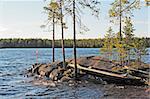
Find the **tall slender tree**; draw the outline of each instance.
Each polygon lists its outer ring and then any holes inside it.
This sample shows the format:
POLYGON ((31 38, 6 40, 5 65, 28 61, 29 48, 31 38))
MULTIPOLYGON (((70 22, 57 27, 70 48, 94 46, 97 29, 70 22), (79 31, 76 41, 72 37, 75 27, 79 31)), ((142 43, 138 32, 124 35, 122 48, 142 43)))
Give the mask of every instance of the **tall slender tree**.
POLYGON ((132 15, 133 16, 131 11, 135 9, 138 9, 140 4, 140 0, 116 0, 110 5, 112 5, 111 9, 109 11, 109 15, 112 19, 111 22, 116 22, 119 18, 119 37, 120 35, 119 39, 120 37, 120 42, 121 42, 123 37, 122 36, 122 22, 123 18, 129 15, 130 17, 132 15))
MULTIPOLYGON (((75 25, 79 25, 80 29, 82 29, 86 31, 89 30, 82 24, 81 19, 81 15, 79 14, 83 13, 82 11, 83 8, 87 8, 91 10, 93 16, 94 14, 97 18, 99 14, 99 6, 100 8, 99 4, 101 3, 96 0, 91 0, 93 1, 89 0, 60 0, 66 5, 62 7, 62 3, 61 1, 61 5, 60 9, 64 8, 64 9, 66 13, 64 14, 63 13, 59 15, 62 16, 61 19, 61 26, 63 27, 63 19, 64 15, 69 14, 70 15, 73 17, 73 38, 74 38, 73 42, 74 52, 75 68, 75 78, 77 78, 77 73, 76 56, 77 58, 76 53, 76 38, 77 26, 75 25), (72 8, 71 6, 72 4, 72 8), (82 6, 82 9, 81 8, 82 6), (77 23, 79 24, 76 24, 77 23)), ((63 39, 62 41, 62 49, 63 47, 63 39)), ((63 54, 65 50, 63 48, 63 54)), ((62 31, 63 31, 63 29, 62 27, 62 31)), ((53 1, 55 0, 51 0, 53 1)), ((63 33, 65 32, 63 32, 61 32, 63 33)), ((62 13, 62 10, 61 11, 62 13)), ((64 58, 64 55, 63 56, 64 58)))
POLYGON ((94 15, 98 17, 99 13, 99 7, 96 6, 100 4, 99 3, 97 0, 91 0, 93 1, 89 0, 77 0, 79 1, 73 0, 72 3, 73 7, 72 11, 73 19, 73 43, 74 57, 75 72, 75 77, 77 80, 77 61, 76 57, 77 59, 76 50, 76 22, 78 22, 79 19, 79 23, 81 24, 81 18, 80 20, 78 16, 77 15, 77 13, 80 17, 80 13, 78 13, 83 11, 78 7, 80 6, 77 6, 77 4, 81 5, 83 8, 87 7, 88 8, 92 11, 92 15, 94 15), (78 18, 78 20, 76 19, 78 18))
POLYGON ((58 15, 56 16, 56 12, 58 14, 58 12, 59 6, 57 2, 55 1, 51 1, 50 6, 52 10, 53 14, 53 38, 52 42, 53 54, 53 62, 55 62, 55 21, 56 17, 58 17, 58 15))
POLYGON ((121 44, 122 38, 122 11, 121 13, 122 8, 122 4, 121 0, 118 2, 120 3, 119 6, 119 13, 120 11, 119 16, 119 21, 120 25, 119 30, 120 42, 121 44))
POLYGON ((74 53, 74 57, 75 71, 75 77, 77 80, 77 66, 76 53, 76 0, 73 0, 73 45, 74 53))
POLYGON ((51 21, 52 19, 52 23, 53 31, 52 29, 53 33, 52 46, 52 62, 55 62, 55 27, 56 21, 58 18, 59 13, 58 12, 59 7, 58 3, 53 0, 52 0, 48 6, 49 7, 44 7, 45 10, 47 10, 49 15, 48 14, 49 18, 47 19, 51 21))
POLYGON ((66 68, 65 55, 64 41, 64 30, 65 24, 63 20, 64 15, 63 14, 63 7, 62 6, 63 0, 60 0, 60 17, 61 25, 62 39, 61 44, 62 42, 62 49, 63 63, 63 67, 66 68))
MULTIPOLYGON (((47 8, 46 9, 53 13, 54 16, 52 17, 53 19, 53 23, 56 23, 55 20, 60 21, 61 28, 62 40, 61 39, 62 50, 63 64, 64 69, 66 67, 65 56, 64 40, 64 28, 66 27, 64 22, 63 19, 64 15, 63 14, 63 2, 65 1, 61 0, 59 1, 53 0, 50 1, 54 3, 53 4, 52 7, 55 8, 54 12, 52 8, 51 9, 47 8)), ((54 44, 55 46, 54 42, 52 44, 53 52, 54 54, 54 44)), ((54 32, 56 31, 53 31, 53 40, 55 35, 54 32)), ((53 30, 56 30, 54 29, 55 25, 56 24, 53 24, 53 30)), ((53 57, 56 57, 54 55, 53 53, 53 57)), ((54 61, 54 58, 53 59, 54 61)))

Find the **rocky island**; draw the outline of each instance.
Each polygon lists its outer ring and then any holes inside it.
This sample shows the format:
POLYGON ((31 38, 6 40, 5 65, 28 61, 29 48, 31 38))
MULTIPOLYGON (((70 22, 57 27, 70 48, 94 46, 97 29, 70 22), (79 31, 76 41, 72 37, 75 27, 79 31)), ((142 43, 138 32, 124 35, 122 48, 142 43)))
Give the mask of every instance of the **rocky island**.
MULTIPOLYGON (((117 88, 122 89, 123 87, 123 89, 127 87, 127 90, 129 90, 131 85, 131 87, 135 87, 138 91, 140 87, 142 90, 140 88, 140 91, 144 93, 148 97, 149 90, 148 85, 149 87, 149 73, 150 69, 149 68, 150 64, 142 63, 141 61, 140 66, 138 62, 131 62, 130 65, 126 66, 120 66, 118 62, 116 61, 110 61, 106 59, 99 56, 89 56, 87 57, 81 57, 77 59, 78 77, 78 79, 74 79, 74 61, 75 60, 71 59, 66 60, 66 67, 63 67, 63 62, 59 61, 51 63, 43 64, 33 64, 31 68, 27 71, 27 75, 28 77, 32 77, 35 79, 32 81, 30 81, 34 84, 39 85, 43 85, 48 86, 55 87, 60 84, 65 83, 67 83, 69 87, 70 86, 75 86, 76 84, 83 83, 88 83, 89 81, 99 83, 97 84, 103 85, 108 87, 113 85, 113 89, 117 88)), ((112 94, 113 92, 114 91, 110 90, 107 92, 112 94)), ((107 89, 106 87, 105 91, 107 89)), ((136 93, 135 91, 134 95, 136 93)), ((120 95, 122 94, 120 93, 119 93, 120 95)))

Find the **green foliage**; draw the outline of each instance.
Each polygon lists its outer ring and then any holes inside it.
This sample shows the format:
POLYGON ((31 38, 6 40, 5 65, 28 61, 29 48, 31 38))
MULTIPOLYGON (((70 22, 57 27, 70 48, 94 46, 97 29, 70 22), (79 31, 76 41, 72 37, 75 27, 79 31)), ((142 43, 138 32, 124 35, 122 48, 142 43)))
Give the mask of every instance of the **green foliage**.
POLYGON ((131 49, 134 48, 134 43, 133 39, 134 35, 133 33, 135 29, 134 28, 130 17, 125 17, 125 22, 124 20, 125 26, 123 28, 123 32, 125 36, 124 41, 124 45, 125 43, 124 49, 125 49, 127 53, 126 58, 128 60, 128 64, 130 64, 130 57, 131 49))
POLYGON ((146 42, 145 39, 134 39, 134 50, 136 54, 138 61, 141 61, 141 56, 147 54, 146 44, 145 46, 146 42))
POLYGON ((59 9, 59 4, 54 0, 52 0, 49 5, 49 9, 50 8, 54 11, 55 11, 59 9))
POLYGON ((134 49, 134 53, 135 53, 138 59, 138 61, 141 61, 141 55, 142 55, 146 54, 147 50, 146 52, 146 46, 144 45, 148 44, 146 40, 147 39, 141 38, 143 39, 134 38, 134 34, 133 33, 135 29, 134 28, 130 17, 125 17, 124 23, 123 32, 124 37, 122 41, 120 41, 120 36, 118 34, 120 33, 116 33, 115 36, 111 28, 112 27, 110 27, 105 36, 104 43, 103 41, 103 46, 101 50, 101 51, 106 53, 103 53, 107 55, 108 59, 111 59, 108 57, 112 56, 113 48, 114 46, 116 49, 116 54, 118 54, 119 60, 122 65, 126 65, 122 63, 125 63, 129 65, 130 63, 130 54, 132 49, 134 49))
POLYGON ((136 54, 137 58, 137 59, 140 63, 142 55, 145 55, 147 52, 146 48, 149 44, 148 45, 149 40, 148 42, 147 38, 135 38, 133 33, 135 29, 134 28, 130 17, 125 17, 124 25, 123 30, 123 34, 124 36, 122 41, 120 41, 120 36, 118 34, 120 33, 116 33, 115 35, 111 32, 113 32, 111 28, 108 29, 110 30, 108 30, 103 43, 104 47, 103 45, 102 51, 106 53, 106 51, 109 55, 108 57, 112 56, 113 47, 117 48, 116 49, 116 54, 118 54, 119 60, 122 66, 123 65, 129 65, 130 63, 130 55, 132 50, 132 53, 136 54), (127 63, 125 64, 122 63, 127 63))
MULTIPOLYGON (((0 39, 0 48, 38 48, 36 47, 41 48, 51 48, 52 46, 52 40, 44 39, 0 39)), ((102 47, 102 45, 103 39, 81 39, 77 40, 77 47, 82 48, 98 48, 102 47)), ((71 39, 68 39, 64 40, 64 46, 67 48, 72 48, 73 46, 73 40, 71 39)), ((61 40, 55 40, 55 47, 59 48, 63 47, 61 45, 61 40)))
POLYGON ((60 7, 57 1, 53 0, 51 0, 49 4, 48 5, 44 7, 44 9, 48 15, 47 23, 46 24, 41 26, 43 28, 44 27, 45 28, 47 26, 51 26, 51 24, 57 24, 55 23, 59 24, 60 23, 59 20, 60 22, 60 17, 62 17, 62 15, 60 13, 59 9, 60 7), (53 22, 53 20, 54 20, 54 21, 53 22))
POLYGON ((113 52, 114 42, 114 36, 115 36, 111 27, 109 27, 109 28, 106 35, 105 36, 104 42, 103 43, 103 47, 101 48, 101 52, 104 54, 108 55, 108 59, 110 59, 110 55, 111 56, 113 52))
POLYGON ((136 9, 139 9, 140 7, 140 0, 121 0, 121 3, 120 0, 116 0, 110 5, 112 5, 111 9, 109 11, 109 16, 113 18, 117 18, 117 20, 121 13, 122 17, 123 16, 131 15, 130 16, 132 15, 132 11, 136 9), (120 8, 121 5, 121 10, 120 8))
MULTIPOLYGON (((19 47, 20 48, 34 48, 38 47, 51 48, 51 45, 52 41, 48 39, 18 39, 17 38, 15 39, 0 39, 0 48, 13 48, 11 47, 15 48, 19 47), (38 43, 39 41, 40 40, 41 43, 38 43)), ((103 46, 103 42, 105 41, 104 37, 103 39, 78 39, 77 42, 77 47, 82 48, 102 48, 103 46)), ((141 41, 139 40, 144 40, 145 43, 144 44, 146 48, 149 47, 150 47, 150 38, 133 38, 134 40, 134 42, 141 41)), ((66 39, 65 42, 65 47, 70 48, 72 48, 73 42, 73 40, 71 39, 66 39)), ((55 40, 57 41, 57 45, 58 46, 54 46, 60 48, 62 47, 60 46, 61 44, 58 44, 59 43, 62 41, 60 40, 55 40)), ((114 45, 115 43, 116 37, 115 39, 114 37, 114 45)), ((115 49, 115 46, 114 47, 115 49)))
POLYGON ((125 36, 124 43, 125 41, 126 46, 125 46, 127 50, 130 50, 131 47, 132 49, 134 44, 132 43, 134 43, 133 40, 134 33, 133 35, 134 30, 135 30, 131 21, 131 18, 130 17, 126 17, 125 20, 124 24, 125 22, 125 26, 123 28, 123 32, 125 36))
MULTIPOLYGON (((134 28, 130 17, 133 16, 133 10, 141 8, 140 7, 140 0, 115 0, 111 5, 111 9, 109 11, 109 15, 111 19, 111 22, 115 23, 116 22, 120 21, 120 24, 119 31, 116 35, 115 44, 115 46, 119 55, 119 56, 121 63, 128 59, 128 64, 130 60, 130 50, 134 48, 135 47, 135 43, 133 39, 134 37, 134 33, 133 35, 134 29, 134 28), (124 22, 123 31, 122 30, 122 22, 124 22), (124 36, 124 37, 122 36, 123 34, 124 36)), ((140 42, 135 42, 138 43, 140 44, 140 42)))

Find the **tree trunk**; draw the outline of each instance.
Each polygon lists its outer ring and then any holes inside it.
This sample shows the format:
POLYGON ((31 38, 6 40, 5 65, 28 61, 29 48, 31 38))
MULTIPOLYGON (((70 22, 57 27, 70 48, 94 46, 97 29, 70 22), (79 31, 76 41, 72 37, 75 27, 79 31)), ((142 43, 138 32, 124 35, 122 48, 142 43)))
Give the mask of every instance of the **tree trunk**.
POLYGON ((73 45, 74 53, 74 57, 75 71, 75 79, 77 79, 77 67, 76 54, 76 18, 75 14, 76 16, 75 9, 76 9, 75 4, 75 0, 73 0, 73 34, 74 32, 73 36, 74 34, 73 41, 73 45))
POLYGON ((122 30, 122 15, 121 8, 122 10, 121 0, 120 1, 120 15, 119 13, 120 19, 120 29, 119 27, 120 30, 119 31, 120 35, 119 33, 120 39, 120 43, 122 40, 122 32, 121 34, 122 30))
MULTIPOLYGON (((120 14, 119 15, 120 21, 119 34, 120 37, 119 38, 120 40, 119 42, 121 45, 122 41, 122 32, 121 34, 122 30, 122 17, 121 8, 122 10, 121 0, 120 1, 120 14)), ((121 63, 120 61, 121 65, 122 65, 122 58, 120 59, 121 63)), ((122 56, 122 55, 120 52, 120 57, 123 57, 122 56)))
POLYGON ((128 51, 128 65, 130 65, 130 48, 128 51))
POLYGON ((53 34, 52 47, 52 61, 55 62, 55 13, 53 11, 53 34))
POLYGON ((60 2, 60 3, 61 17, 61 23, 62 37, 62 49, 63 63, 63 67, 66 68, 65 58, 65 54, 64 41, 64 27, 63 18, 62 5, 62 0, 60 2))
POLYGON ((141 66, 141 62, 142 56, 140 51, 139 60, 141 66))

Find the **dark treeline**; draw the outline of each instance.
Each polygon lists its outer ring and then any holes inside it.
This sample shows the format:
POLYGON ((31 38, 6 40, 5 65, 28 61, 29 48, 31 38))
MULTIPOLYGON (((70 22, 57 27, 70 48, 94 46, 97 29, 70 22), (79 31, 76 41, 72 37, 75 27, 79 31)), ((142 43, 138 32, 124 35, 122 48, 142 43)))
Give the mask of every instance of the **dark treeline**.
MULTIPOLYGON (((0 39, 0 48, 48 48, 52 47, 52 41, 47 39, 0 39)), ((100 48, 104 45, 103 44, 104 39, 78 39, 77 42, 77 47, 80 48, 100 48)), ((73 40, 69 39, 66 39, 65 42, 65 47, 68 48, 72 48, 73 46, 73 40)), ((134 38, 137 39, 144 39, 146 43, 145 43, 147 47, 150 47, 150 38, 134 38)), ((55 43, 55 47, 60 48, 61 48, 61 40, 56 40, 55 43)))

